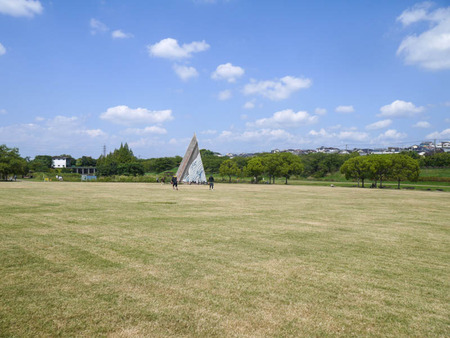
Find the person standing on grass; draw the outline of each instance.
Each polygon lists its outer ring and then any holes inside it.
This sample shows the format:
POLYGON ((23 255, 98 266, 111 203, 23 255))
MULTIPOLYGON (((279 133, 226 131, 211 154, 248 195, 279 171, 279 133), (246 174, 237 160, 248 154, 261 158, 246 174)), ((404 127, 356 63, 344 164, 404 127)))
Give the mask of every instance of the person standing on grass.
POLYGON ((175 176, 173 176, 171 181, 172 183, 173 189, 176 190, 174 189, 178 190, 178 186, 177 177, 175 176))
POLYGON ((208 180, 209 184, 209 189, 212 190, 214 189, 214 177, 211 175, 208 180))

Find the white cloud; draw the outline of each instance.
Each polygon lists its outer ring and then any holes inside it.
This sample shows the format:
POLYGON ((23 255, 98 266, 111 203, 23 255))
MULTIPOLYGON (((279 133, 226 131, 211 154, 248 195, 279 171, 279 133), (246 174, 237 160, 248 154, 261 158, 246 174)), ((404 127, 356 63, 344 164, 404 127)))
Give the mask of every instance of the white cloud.
POLYGON ((407 135, 406 133, 401 133, 394 129, 390 129, 385 132, 381 134, 377 137, 377 140, 381 141, 386 140, 396 140, 403 139, 408 136, 407 135))
POLYGON ((383 117, 410 117, 424 111, 425 107, 417 107, 411 102, 406 102, 401 100, 397 100, 389 104, 384 106, 380 108, 381 113, 376 116, 383 117))
POLYGON ((414 34, 410 35, 403 39, 397 51, 397 55, 402 56, 406 64, 413 65, 417 65, 426 69, 433 70, 450 69, 450 7, 444 8, 439 8, 433 11, 429 11, 432 3, 424 3, 415 6, 411 9, 406 10, 397 18, 405 27, 417 22, 425 21, 430 23, 429 29, 418 35, 414 34))
POLYGON ((201 134, 206 135, 213 135, 217 134, 217 131, 215 130, 204 130, 206 131, 202 131, 201 134))
POLYGON ((413 126, 413 127, 420 128, 428 128, 432 125, 429 122, 425 121, 419 121, 414 125, 413 126))
POLYGON ((272 117, 259 119, 252 123, 246 124, 249 126, 263 127, 272 128, 283 128, 296 127, 302 125, 307 125, 315 123, 318 121, 318 116, 311 116, 308 112, 304 111, 299 111, 296 113, 291 109, 288 109, 276 112, 275 112, 272 117))
POLYGON ((315 110, 315 114, 320 115, 325 115, 327 112, 328 111, 324 108, 316 108, 315 110))
POLYGON ((450 123, 450 118, 446 118, 444 121, 447 123, 450 123))
POLYGON ((323 128, 322 128, 318 131, 314 130, 310 130, 310 132, 308 134, 312 136, 318 136, 326 138, 334 137, 336 134, 329 133, 323 128))
POLYGON ((124 134, 139 135, 154 134, 158 134, 162 135, 167 133, 167 131, 165 128, 157 126, 148 126, 144 128, 128 128, 123 131, 124 134))
POLYGON ((253 100, 251 101, 247 101, 243 106, 244 109, 253 109, 255 106, 255 104, 253 100))
POLYGON ((4 46, 0 43, 0 56, 5 54, 6 52, 6 50, 4 46))
POLYGON ((363 141, 368 140, 369 136, 370 135, 364 132, 352 131, 341 131, 338 135, 337 137, 341 140, 359 141, 363 141))
POLYGON ((219 91, 218 98, 218 99, 222 101, 230 99, 232 97, 232 93, 231 90, 225 90, 220 92, 219 91))
POLYGON ((39 0, 0 0, 0 13, 17 17, 23 16, 28 17, 32 17, 36 14, 41 14, 43 11, 43 7, 39 0))
POLYGON ((436 131, 427 135, 426 138, 429 139, 435 139, 433 138, 440 139, 449 139, 450 137, 450 128, 449 128, 440 132, 436 131))
POLYGON ((346 106, 342 105, 335 108, 335 111, 339 113, 353 113, 355 110, 353 106, 352 105, 348 105, 346 106))
POLYGON ((183 81, 187 81, 191 78, 197 77, 199 75, 198 74, 197 70, 193 67, 186 66, 182 65, 175 64, 174 63, 173 68, 175 72, 183 81))
POLYGON ((192 57, 192 53, 196 53, 208 50, 210 46, 204 41, 195 41, 188 44, 179 45, 177 40, 172 38, 166 38, 152 45, 147 46, 149 54, 152 56, 157 57, 172 59, 180 59, 192 57))
POLYGON ((4 115, 8 113, 7 112, 6 109, 0 109, 0 115, 4 115))
POLYGON ((217 67, 215 72, 212 73, 211 78, 217 80, 226 80, 231 83, 236 81, 236 79, 240 77, 245 73, 244 69, 238 66, 234 66, 230 63, 225 63, 227 64, 222 64, 217 67))
POLYGON ((91 137, 100 137, 108 135, 100 129, 86 129, 88 130, 84 130, 83 133, 91 137))
POLYGON ((107 111, 101 114, 99 118, 118 124, 125 125, 129 125, 147 123, 162 123, 173 119, 172 112, 171 110, 151 111, 145 108, 139 108, 133 109, 128 107, 124 105, 108 108, 107 111))
POLYGON ((273 129, 266 128, 252 131, 245 131, 242 133, 235 133, 231 131, 224 131, 219 135, 219 139, 227 141, 254 142, 262 142, 267 143, 275 141, 285 140, 294 140, 294 136, 288 132, 282 129, 273 129))
POLYGON ((98 151, 98 145, 88 140, 92 138, 107 138, 107 134, 100 129, 88 129, 84 124, 84 119, 77 117, 57 116, 48 120, 41 118, 35 123, 27 123, 0 127, 0 143, 13 144, 21 149, 21 153, 32 155, 37 153, 55 155, 63 153, 71 153, 73 156, 74 144, 77 144, 77 151, 83 151, 88 150, 94 153, 98 151), (86 142, 80 142, 81 139, 86 142))
POLYGON ((377 122, 370 124, 366 126, 366 129, 370 130, 374 130, 381 129, 385 128, 392 124, 392 120, 388 119, 384 120, 378 121, 377 122))
POLYGON ((404 26, 407 26, 411 24, 422 20, 426 20, 428 16, 428 10, 431 6, 431 2, 426 2, 418 4, 415 5, 410 9, 405 10, 396 20, 401 22, 404 26))
POLYGON ((130 33, 126 33, 121 30, 114 30, 111 34, 112 38, 115 39, 121 39, 132 38, 133 36, 134 35, 130 33))
POLYGON ((290 76, 286 76, 277 81, 263 81, 257 82, 253 79, 249 84, 245 85, 243 92, 246 95, 252 95, 257 94, 268 98, 271 100, 280 100, 288 98, 291 94, 299 90, 311 87, 312 82, 310 79, 304 78, 298 78, 290 76))
POLYGON ((313 130, 311 130, 308 134, 308 135, 319 138, 324 139, 337 139, 343 141, 356 141, 360 142, 363 141, 367 141, 369 138, 369 134, 364 132, 352 131, 340 131, 339 133, 331 132, 331 133, 327 131, 323 128, 322 127, 319 131, 313 130))
POLYGON ((94 35, 98 33, 103 33, 109 30, 109 28, 103 23, 98 20, 91 18, 90 22, 91 34, 94 35))

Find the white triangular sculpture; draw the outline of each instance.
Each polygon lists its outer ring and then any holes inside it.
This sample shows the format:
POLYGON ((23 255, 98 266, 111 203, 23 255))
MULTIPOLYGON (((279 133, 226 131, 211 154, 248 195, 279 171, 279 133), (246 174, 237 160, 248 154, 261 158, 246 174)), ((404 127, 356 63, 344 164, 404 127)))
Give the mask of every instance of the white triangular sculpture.
POLYGON ((197 141, 195 133, 181 162, 176 175, 179 182, 192 183, 199 183, 206 182, 206 177, 197 141))

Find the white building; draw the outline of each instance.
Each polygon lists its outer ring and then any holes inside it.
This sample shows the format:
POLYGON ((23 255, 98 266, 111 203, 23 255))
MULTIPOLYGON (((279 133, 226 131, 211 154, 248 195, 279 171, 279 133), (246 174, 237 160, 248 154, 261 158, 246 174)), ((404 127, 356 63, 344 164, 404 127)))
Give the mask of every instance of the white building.
POLYGON ((70 164, 68 160, 69 159, 68 157, 56 156, 57 157, 52 157, 52 167, 55 168, 65 168, 69 166, 70 166, 70 164))

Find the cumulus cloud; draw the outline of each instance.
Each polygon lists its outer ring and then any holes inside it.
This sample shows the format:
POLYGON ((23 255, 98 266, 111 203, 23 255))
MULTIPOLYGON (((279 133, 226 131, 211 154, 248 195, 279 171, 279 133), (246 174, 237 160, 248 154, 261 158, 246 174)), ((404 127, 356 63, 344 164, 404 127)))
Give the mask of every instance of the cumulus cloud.
POLYGON ((115 39, 123 39, 132 38, 133 36, 134 35, 130 33, 126 33, 121 30, 114 30, 111 34, 112 38, 115 39))
POLYGON ((219 91, 218 98, 218 99, 222 101, 230 99, 232 97, 232 93, 231 90, 225 90, 220 92, 219 91))
POLYGON ((83 131, 82 132, 82 133, 87 135, 93 138, 96 137, 102 137, 108 135, 100 129, 87 129, 83 131))
POLYGON ((244 69, 238 66, 234 66, 230 63, 225 63, 227 64, 222 64, 218 66, 214 72, 212 73, 211 78, 217 80, 226 80, 231 83, 236 81, 236 79, 240 77, 245 73, 244 69))
POLYGON ((311 79, 303 78, 298 78, 290 76, 285 76, 279 80, 273 81, 262 81, 256 82, 255 80, 251 80, 251 82, 244 87, 243 92, 246 95, 260 95, 267 98, 271 100, 282 100, 287 98, 293 93, 302 89, 305 89, 310 87, 312 83, 311 79))
POLYGON ((6 52, 6 50, 4 46, 0 43, 0 56, 5 54, 6 52))
POLYGON ((450 128, 449 128, 440 132, 436 131, 427 135, 426 138, 431 139, 449 139, 450 137, 450 128))
POLYGON ((206 131, 202 131, 201 134, 206 135, 213 135, 217 134, 217 131, 215 130, 204 130, 206 131))
POLYGON ((429 22, 428 29, 418 35, 414 34, 410 35, 403 39, 397 51, 397 55, 403 57, 405 63, 411 65, 417 65, 426 69, 433 70, 450 69, 450 7, 443 8, 439 8, 433 11, 430 10, 432 3, 428 2, 416 5, 410 9, 405 10, 396 20, 407 26, 419 22, 429 22))
POLYGON ((175 72, 183 81, 187 81, 191 78, 197 77, 198 76, 198 72, 197 71, 194 67, 190 67, 188 66, 175 64, 173 67, 173 68, 175 72))
POLYGON ((315 114, 320 115, 325 115, 327 112, 328 111, 324 108, 316 108, 315 110, 315 114))
POLYGON ((243 106, 244 109, 253 109, 255 106, 255 104, 253 100, 251 101, 247 101, 243 106))
POLYGON ((363 141, 367 141, 369 138, 369 134, 364 132, 354 131, 350 131, 330 132, 326 131, 323 127, 321 129, 317 131, 316 130, 312 130, 307 134, 309 135, 317 138, 328 139, 337 139, 343 141, 356 141, 360 142, 363 141))
POLYGON ((282 129, 273 129, 266 128, 257 130, 249 131, 245 131, 241 133, 238 133, 230 131, 223 131, 219 136, 220 140, 232 141, 249 142, 263 142, 267 143, 273 141, 278 141, 282 140, 284 141, 289 140, 293 140, 294 136, 288 132, 282 129))
POLYGON ((162 135, 167 133, 167 131, 165 128, 158 126, 148 126, 144 128, 128 128, 123 131, 124 134, 139 135, 154 134, 158 134, 162 135))
POLYGON ((192 54, 208 50, 211 47, 204 41, 195 41, 188 44, 179 45, 177 40, 172 38, 166 38, 152 45, 148 45, 147 48, 150 55, 156 57, 172 59, 176 59, 191 58, 192 54))
POLYGON ((171 110, 152 111, 145 108, 139 108, 133 109, 129 107, 124 105, 108 108, 107 111, 101 114, 100 118, 108 121, 114 123, 124 125, 129 125, 147 123, 162 123, 173 119, 172 112, 171 110))
POLYGON ((103 33, 109 30, 109 28, 103 23, 96 19, 92 18, 91 18, 90 22, 91 34, 94 35, 98 33, 103 33))
POLYGON ((17 17, 25 16, 26 17, 32 17, 37 14, 41 14, 43 11, 43 7, 39 0, 0 0, 0 13, 17 17))
POLYGON ((307 125, 315 123, 318 121, 318 116, 311 116, 308 112, 304 111, 299 111, 296 113, 291 109, 288 109, 276 112, 275 112, 272 117, 259 119, 252 123, 248 123, 248 126, 264 127, 277 128, 282 128, 297 127, 303 125, 307 125))
POLYGON ((413 127, 420 128, 428 128, 432 125, 429 122, 425 121, 418 121, 417 123, 413 125, 413 127))
POLYGON ((107 137, 106 133, 100 129, 88 129, 84 124, 84 119, 74 116, 70 117, 60 115, 49 119, 39 118, 36 123, 25 123, 0 127, 0 143, 13 144, 21 149, 21 152, 28 153, 29 155, 39 153, 53 154, 70 153, 74 144, 78 144, 77 148, 80 152, 85 149, 92 148, 97 151, 99 146, 92 146, 96 142, 89 142, 90 139, 103 139, 107 137), (80 143, 80 138, 87 142, 80 143))
POLYGON ((381 141, 386 140, 396 140, 403 139, 407 137, 407 134, 405 133, 398 132, 398 131, 394 129, 390 129, 385 132, 381 134, 377 137, 377 140, 381 141))
POLYGON ((384 120, 378 121, 377 122, 370 124, 366 126, 366 129, 370 130, 374 130, 381 129, 385 128, 392 124, 392 120, 388 119, 384 120))
POLYGON ((376 116, 383 117, 410 117, 424 111, 425 108, 421 106, 417 107, 411 102, 406 102, 401 100, 397 100, 389 104, 384 106, 379 109, 381 113, 376 116))
POLYGON ((353 113, 355 110, 353 106, 351 105, 345 105, 347 106, 342 105, 335 108, 335 111, 339 113, 353 113))

